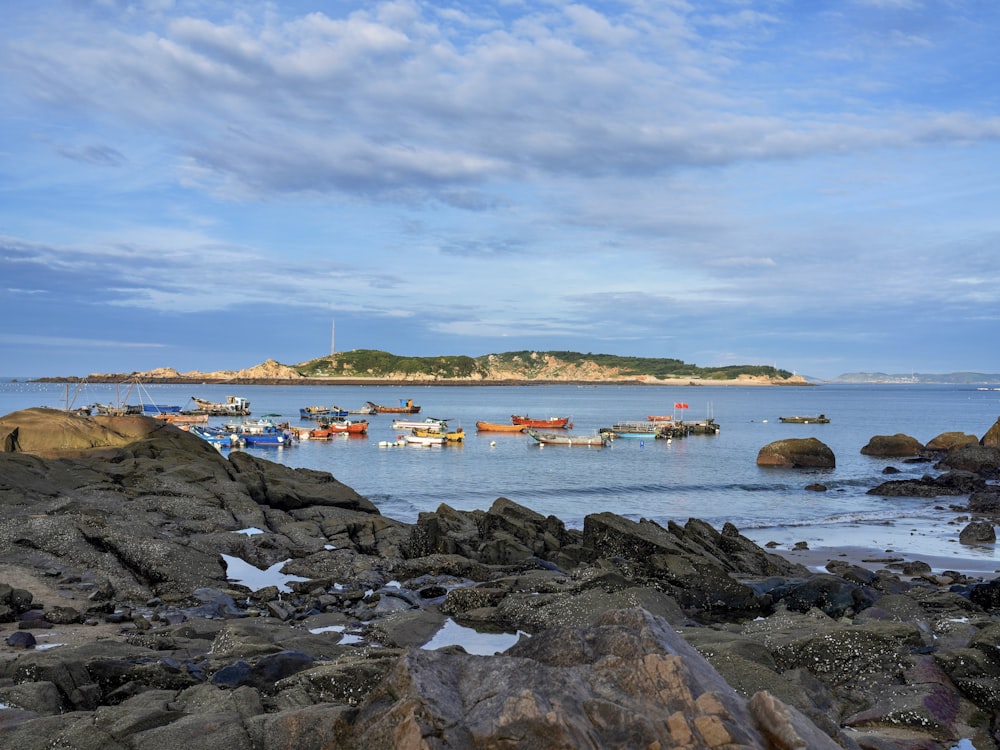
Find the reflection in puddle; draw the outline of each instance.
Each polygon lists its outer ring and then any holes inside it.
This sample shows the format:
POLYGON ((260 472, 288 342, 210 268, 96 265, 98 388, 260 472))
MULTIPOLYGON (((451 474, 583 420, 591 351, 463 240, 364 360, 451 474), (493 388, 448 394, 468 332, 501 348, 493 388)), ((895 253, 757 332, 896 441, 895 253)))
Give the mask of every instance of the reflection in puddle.
POLYGON ((504 633, 483 633, 471 628, 460 625, 449 618, 435 636, 422 647, 427 650, 435 650, 446 646, 457 645, 465 649, 466 653, 482 655, 491 655, 504 651, 516 643, 520 636, 528 637, 527 633, 520 631, 514 634, 504 633))
MULTIPOLYGON (((342 625, 332 625, 321 627, 313 628, 308 631, 312 634, 317 634, 331 632, 343 633, 346 626, 342 625)), ((360 636, 352 634, 344 634, 339 642, 341 645, 346 645, 364 642, 360 636)))
POLYGON ((223 554, 222 557, 226 565, 226 574, 229 581, 241 584, 255 591, 271 586, 276 586, 280 592, 290 592, 291 588, 287 586, 288 582, 309 580, 309 579, 291 575, 287 575, 280 572, 289 559, 276 563, 264 570, 257 568, 239 558, 223 554))

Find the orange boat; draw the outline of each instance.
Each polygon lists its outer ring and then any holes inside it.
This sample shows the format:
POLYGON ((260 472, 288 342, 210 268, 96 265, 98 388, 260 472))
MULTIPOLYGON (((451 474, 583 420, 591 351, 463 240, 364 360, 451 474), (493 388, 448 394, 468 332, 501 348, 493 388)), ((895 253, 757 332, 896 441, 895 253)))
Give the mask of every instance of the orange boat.
POLYGON ((318 429, 313 431, 317 433, 325 431, 332 435, 340 434, 359 435, 367 433, 369 423, 365 420, 358 420, 354 421, 350 420, 333 419, 328 420, 324 419, 319 422, 318 429))
POLYGON ((649 415, 645 418, 649 421, 654 422, 669 422, 673 421, 673 415, 649 415))
POLYGON ((477 421, 476 426, 478 431, 487 432, 499 432, 518 433, 523 432, 527 428, 523 425, 515 424, 510 424, 494 423, 482 421, 477 421))
POLYGON ((534 419, 526 416, 512 415, 512 424, 530 428, 553 429, 571 428, 572 424, 569 417, 564 418, 552 417, 545 419, 534 419))

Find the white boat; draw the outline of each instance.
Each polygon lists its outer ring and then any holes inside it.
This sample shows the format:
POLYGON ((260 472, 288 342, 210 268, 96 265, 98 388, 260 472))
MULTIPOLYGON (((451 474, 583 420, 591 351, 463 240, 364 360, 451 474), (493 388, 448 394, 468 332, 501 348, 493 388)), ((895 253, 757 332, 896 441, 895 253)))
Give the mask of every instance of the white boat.
POLYGON ((403 436, 403 440, 408 444, 428 447, 441 446, 445 445, 447 441, 443 434, 439 435, 415 435, 412 434, 403 436))
POLYGON ((397 430, 406 430, 419 429, 429 431, 442 432, 447 431, 448 427, 446 419, 427 418, 423 420, 413 420, 397 419, 392 422, 392 429, 397 430))

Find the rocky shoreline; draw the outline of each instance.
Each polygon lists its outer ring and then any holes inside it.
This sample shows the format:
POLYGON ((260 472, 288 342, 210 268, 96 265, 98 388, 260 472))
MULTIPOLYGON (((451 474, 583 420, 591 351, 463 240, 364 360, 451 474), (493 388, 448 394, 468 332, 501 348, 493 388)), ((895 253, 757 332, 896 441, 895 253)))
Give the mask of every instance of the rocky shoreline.
MULTIPOLYGON (((327 473, 285 467, 239 452, 226 456, 178 428, 140 417, 76 418, 56 410, 31 408, 0 420, 0 746, 23 748, 302 748, 614 747, 947 749, 1000 747, 1000 580, 935 569, 920 560, 828 560, 823 573, 757 546, 729 524, 718 530, 696 519, 665 526, 601 511, 576 530, 501 497, 487 510, 465 512, 442 506, 409 525, 383 516, 369 501, 327 473), (516 644, 496 655, 475 655, 456 645, 434 650, 422 649, 448 621, 485 631, 520 634, 516 644), (298 579, 256 590, 229 580, 225 559, 238 557, 260 569, 276 567, 298 579)), ((1000 516, 1000 448, 985 436, 980 442, 956 438, 922 456, 936 472, 901 491, 963 504, 982 535, 1000 516)), ((883 452, 904 441, 872 441, 883 452)))

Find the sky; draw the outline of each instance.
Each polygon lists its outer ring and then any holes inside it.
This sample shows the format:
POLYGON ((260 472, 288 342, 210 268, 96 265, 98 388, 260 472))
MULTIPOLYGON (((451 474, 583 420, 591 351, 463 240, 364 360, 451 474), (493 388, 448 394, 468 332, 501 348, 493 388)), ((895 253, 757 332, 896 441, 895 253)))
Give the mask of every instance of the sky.
POLYGON ((182 372, 248 368, 269 359, 292 365, 337 351, 374 348, 412 357, 554 350, 680 359, 704 367, 760 363, 823 379, 849 372, 1000 373, 1000 55, 1000 4, 992 0, 626 0, 619 2, 413 2, 147 0, 6 0, 0 44, 0 375, 60 376, 175 368, 182 372))

